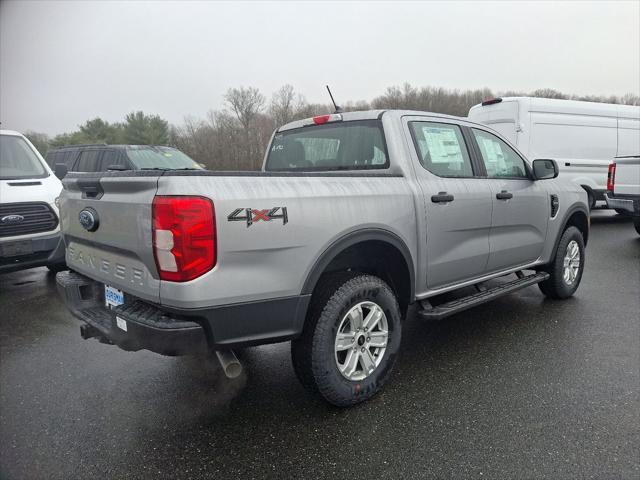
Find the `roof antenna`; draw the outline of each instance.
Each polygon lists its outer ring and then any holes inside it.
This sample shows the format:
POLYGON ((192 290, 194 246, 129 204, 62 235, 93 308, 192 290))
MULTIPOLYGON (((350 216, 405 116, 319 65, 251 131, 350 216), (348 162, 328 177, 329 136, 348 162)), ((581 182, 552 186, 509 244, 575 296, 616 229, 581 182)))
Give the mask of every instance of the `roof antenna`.
POLYGON ((326 88, 330 96, 330 97, 335 109, 335 112, 333 113, 342 113, 343 111, 341 107, 337 105, 335 101, 329 86, 327 85, 326 84, 326 88))

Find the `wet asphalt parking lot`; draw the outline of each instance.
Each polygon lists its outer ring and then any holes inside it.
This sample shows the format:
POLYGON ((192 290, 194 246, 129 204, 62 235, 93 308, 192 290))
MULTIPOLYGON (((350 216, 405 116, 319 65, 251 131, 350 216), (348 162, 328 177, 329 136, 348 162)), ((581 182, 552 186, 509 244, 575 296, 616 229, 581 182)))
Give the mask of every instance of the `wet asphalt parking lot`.
POLYGON ((440 322, 427 324, 412 313, 404 324, 402 353, 391 381, 375 399, 349 410, 335 409, 308 395, 296 380, 290 361, 288 343, 249 349, 240 354, 246 371, 238 380, 226 380, 215 361, 164 357, 148 352, 130 353, 80 337, 78 322, 68 314, 56 293, 54 276, 42 268, 0 275, 0 479, 184 478, 640 478, 640 238, 628 220, 607 211, 595 211, 585 273, 576 297, 566 301, 547 301, 535 286, 440 322))

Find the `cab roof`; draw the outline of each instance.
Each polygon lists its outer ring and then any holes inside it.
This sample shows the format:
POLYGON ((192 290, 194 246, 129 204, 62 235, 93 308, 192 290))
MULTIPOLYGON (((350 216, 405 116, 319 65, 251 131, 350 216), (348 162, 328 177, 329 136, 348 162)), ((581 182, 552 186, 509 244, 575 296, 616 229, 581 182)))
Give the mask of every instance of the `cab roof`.
POLYGON ((97 144, 85 144, 69 145, 57 147, 53 147, 49 149, 50 151, 69 150, 89 148, 103 148, 107 147, 122 150, 136 149, 149 148, 175 148, 170 146, 162 145, 139 145, 117 144, 95 143, 97 144))
MULTIPOLYGON (((390 114, 398 117, 407 116, 427 116, 437 118, 451 119, 460 121, 469 122, 466 117, 460 117, 444 114, 431 112, 408 110, 393 110, 395 109, 385 110, 380 109, 376 110, 354 111, 344 112, 340 113, 343 121, 370 120, 381 119, 383 115, 390 114)), ((281 132, 315 124, 314 123, 314 117, 308 117, 308 118, 297 120, 286 124, 278 128, 277 131, 281 132)))
POLYGON ((0 135, 7 135, 16 136, 20 136, 22 137, 24 135, 19 132, 11 130, 0 130, 0 135))

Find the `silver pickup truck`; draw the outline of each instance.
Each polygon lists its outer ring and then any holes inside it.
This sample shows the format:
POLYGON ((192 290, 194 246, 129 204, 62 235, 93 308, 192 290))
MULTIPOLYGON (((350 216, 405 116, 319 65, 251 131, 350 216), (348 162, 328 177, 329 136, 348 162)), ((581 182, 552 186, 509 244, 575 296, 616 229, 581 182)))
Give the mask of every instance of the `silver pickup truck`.
POLYGON ((170 356, 215 351, 229 376, 239 372, 233 349, 291 340, 293 367, 302 384, 334 405, 347 406, 363 401, 378 392, 389 376, 399 352, 403 319, 412 303, 423 320, 442 318, 536 283, 544 295, 560 300, 575 293, 583 272, 589 228, 587 197, 584 189, 556 178, 559 169, 552 159, 528 160, 491 128, 456 117, 412 111, 368 111, 323 115, 287 124, 274 132, 260 172, 231 172, 158 170, 68 174, 60 201, 67 262, 72 271, 57 274, 58 286, 71 312, 82 321, 81 335, 130 350, 146 349, 170 356))

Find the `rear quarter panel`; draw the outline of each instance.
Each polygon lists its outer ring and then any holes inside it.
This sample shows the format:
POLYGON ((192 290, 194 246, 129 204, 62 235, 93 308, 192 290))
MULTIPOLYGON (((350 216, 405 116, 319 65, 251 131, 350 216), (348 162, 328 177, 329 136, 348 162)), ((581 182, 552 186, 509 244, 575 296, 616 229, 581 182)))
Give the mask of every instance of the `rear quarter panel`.
POLYGON ((195 176, 162 176, 158 183, 158 195, 205 195, 214 202, 216 216, 218 260, 213 270, 193 281, 184 283, 161 282, 161 304, 178 308, 197 308, 297 295, 301 293, 304 282, 316 260, 329 246, 342 237, 358 229, 377 228, 392 232, 403 240, 415 259, 416 243, 416 220, 413 197, 405 178, 401 176, 336 176, 275 176, 271 175, 231 176, 204 174, 195 176), (237 209, 271 209, 277 207, 287 207, 288 220, 286 224, 279 217, 266 222, 259 220, 248 226, 246 221, 229 221, 228 216, 237 209))

